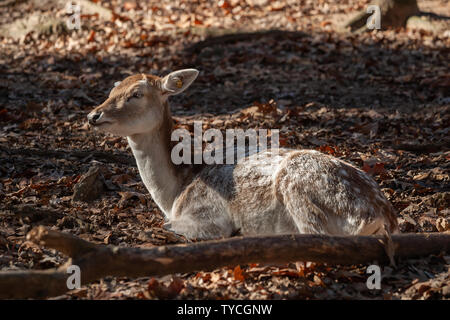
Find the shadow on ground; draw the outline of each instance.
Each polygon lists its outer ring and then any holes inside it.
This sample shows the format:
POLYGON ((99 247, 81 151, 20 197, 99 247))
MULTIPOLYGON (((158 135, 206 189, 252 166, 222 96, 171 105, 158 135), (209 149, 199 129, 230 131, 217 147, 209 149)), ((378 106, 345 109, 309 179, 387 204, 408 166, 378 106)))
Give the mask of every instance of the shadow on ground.
POLYGON ((22 71, 19 66, 11 67, 7 64, 0 65, 1 74, 0 79, 0 104, 9 109, 22 111, 34 103, 45 103, 49 100, 74 101, 74 106, 86 110, 104 99, 115 81, 120 80, 130 74, 144 72, 165 74, 171 70, 184 67, 195 67, 201 71, 200 76, 190 89, 183 94, 172 99, 174 114, 181 115, 200 113, 223 114, 248 106, 256 101, 263 102, 273 99, 282 107, 301 106, 310 103, 318 103, 334 108, 381 108, 407 110, 416 110, 425 104, 439 105, 449 101, 449 78, 446 74, 448 49, 444 47, 431 50, 419 46, 414 39, 406 41, 403 34, 398 41, 384 36, 378 39, 376 34, 359 39, 326 32, 311 34, 275 30, 266 32, 238 34, 209 38, 200 42, 187 44, 160 69, 160 56, 135 56, 111 55, 101 60, 92 55, 49 56, 23 57, 22 71), (61 81, 55 76, 62 73, 65 80, 61 81))

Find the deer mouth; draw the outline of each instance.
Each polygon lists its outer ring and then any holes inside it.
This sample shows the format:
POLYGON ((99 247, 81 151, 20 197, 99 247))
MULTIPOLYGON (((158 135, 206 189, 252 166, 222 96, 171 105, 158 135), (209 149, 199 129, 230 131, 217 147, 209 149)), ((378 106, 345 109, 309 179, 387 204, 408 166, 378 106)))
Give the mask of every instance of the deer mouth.
POLYGON ((112 125, 113 123, 114 122, 107 121, 103 121, 101 122, 89 123, 90 126, 94 128, 100 128, 108 125, 112 125))
POLYGON ((107 124, 112 124, 112 122, 108 121, 103 121, 105 122, 95 123, 94 126, 101 126, 107 124))

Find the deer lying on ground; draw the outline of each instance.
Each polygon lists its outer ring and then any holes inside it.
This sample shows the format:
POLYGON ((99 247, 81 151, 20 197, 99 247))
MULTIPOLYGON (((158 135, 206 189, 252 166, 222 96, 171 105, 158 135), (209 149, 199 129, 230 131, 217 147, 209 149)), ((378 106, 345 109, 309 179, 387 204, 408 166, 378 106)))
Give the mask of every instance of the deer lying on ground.
POLYGON ((295 233, 341 235, 366 235, 384 232, 394 232, 398 230, 395 210, 385 197, 374 180, 361 170, 348 163, 317 151, 280 148, 277 156, 272 156, 269 149, 242 159, 233 164, 220 164, 206 165, 198 173, 189 165, 175 165, 171 160, 171 135, 173 128, 168 97, 183 92, 197 77, 198 71, 194 69, 186 69, 173 72, 162 78, 143 74, 130 76, 113 88, 106 101, 89 113, 88 118, 89 124, 101 131, 127 137, 144 184, 167 219, 169 229, 190 239, 207 239, 228 237, 239 232, 244 235, 295 233))

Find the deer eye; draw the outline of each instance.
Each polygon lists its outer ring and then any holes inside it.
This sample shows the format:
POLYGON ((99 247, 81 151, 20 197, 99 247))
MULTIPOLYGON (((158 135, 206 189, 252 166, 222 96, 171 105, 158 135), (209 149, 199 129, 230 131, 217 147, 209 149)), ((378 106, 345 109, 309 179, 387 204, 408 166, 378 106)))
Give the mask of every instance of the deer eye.
POLYGON ((127 101, 129 101, 134 98, 137 99, 141 98, 143 95, 141 93, 137 92, 133 93, 130 97, 128 97, 127 101))

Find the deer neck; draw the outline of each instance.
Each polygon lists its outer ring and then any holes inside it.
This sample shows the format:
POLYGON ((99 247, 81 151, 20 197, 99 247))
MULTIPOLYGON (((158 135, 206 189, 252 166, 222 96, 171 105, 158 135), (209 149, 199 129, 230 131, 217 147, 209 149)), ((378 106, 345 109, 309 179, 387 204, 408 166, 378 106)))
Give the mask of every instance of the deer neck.
POLYGON ((181 186, 185 175, 183 171, 180 172, 171 159, 171 146, 172 118, 166 104, 166 114, 165 119, 161 127, 153 132, 132 135, 127 137, 130 146, 137 163, 138 169, 142 180, 155 202, 170 220, 173 203, 181 191, 181 186))

